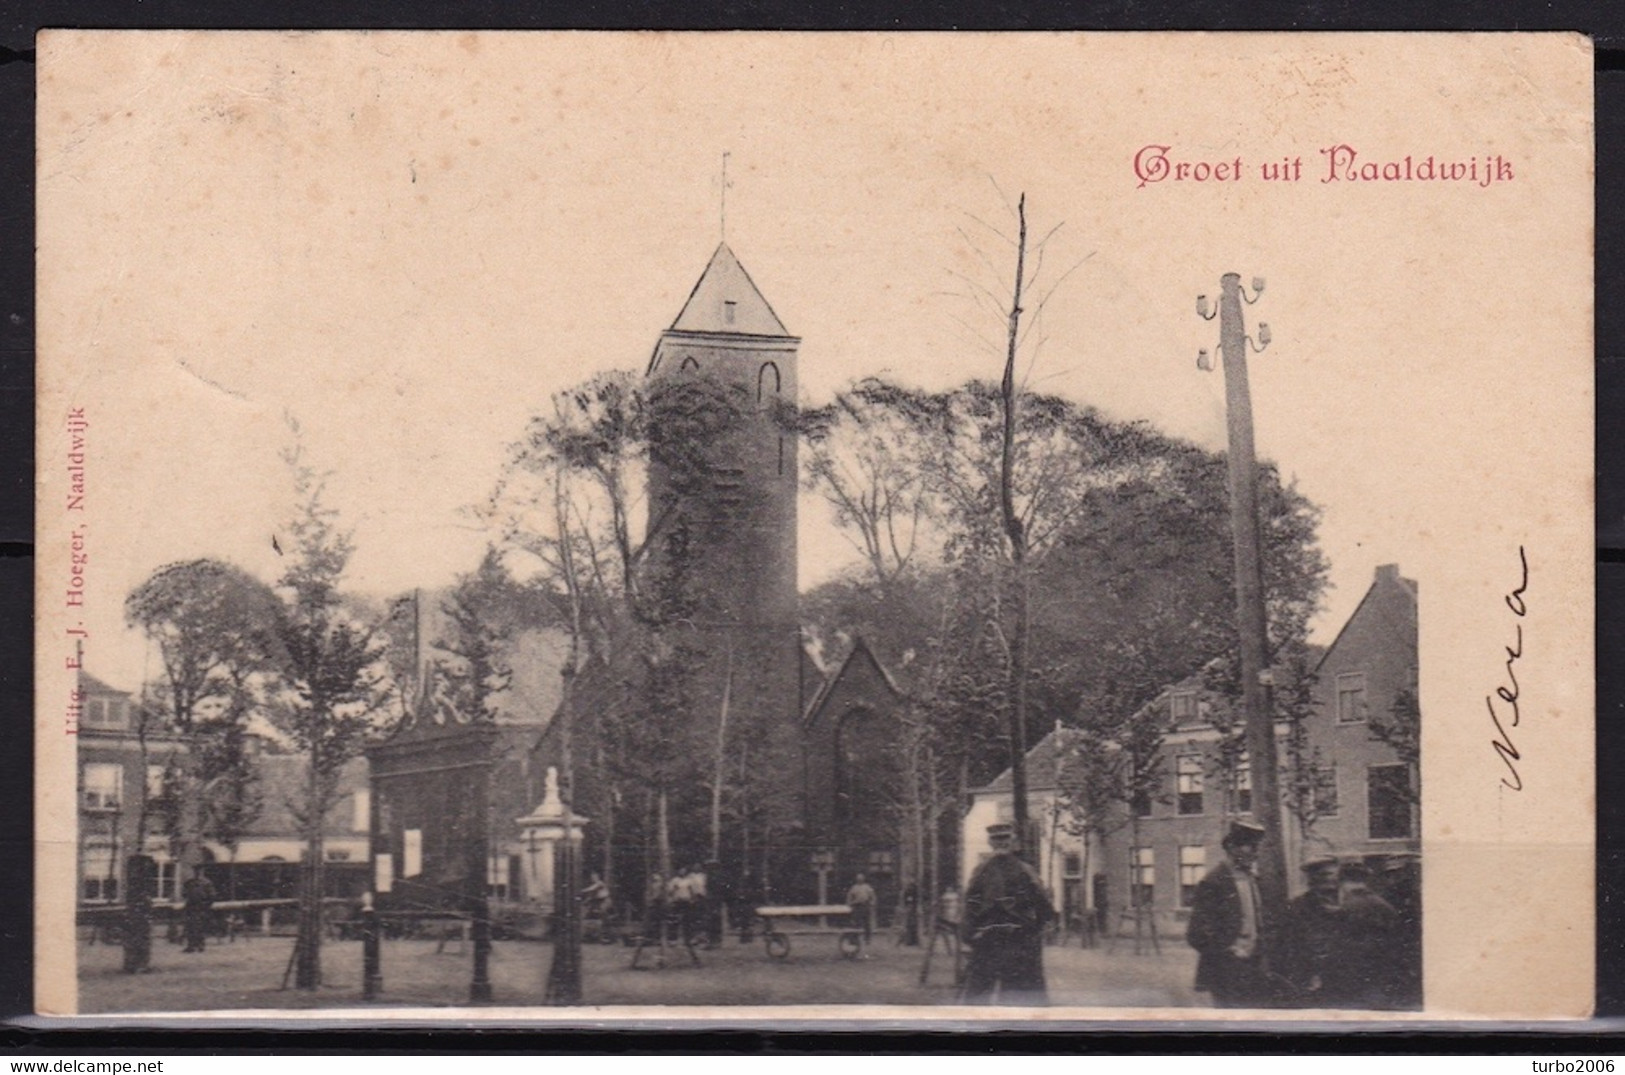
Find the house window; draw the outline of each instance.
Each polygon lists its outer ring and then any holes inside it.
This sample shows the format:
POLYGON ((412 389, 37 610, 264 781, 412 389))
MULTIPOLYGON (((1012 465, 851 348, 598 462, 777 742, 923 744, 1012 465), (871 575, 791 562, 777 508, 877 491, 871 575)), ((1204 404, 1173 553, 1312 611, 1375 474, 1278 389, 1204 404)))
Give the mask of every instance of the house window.
POLYGON ((1082 877, 1082 868, 1081 855, 1074 853, 1069 853, 1064 856, 1063 867, 1063 876, 1068 879, 1078 879, 1082 877))
POLYGON ((493 854, 488 859, 488 895, 492 898, 500 900, 508 899, 511 889, 511 867, 509 855, 493 854))
POLYGON ((1204 875, 1206 862, 1206 848, 1202 845, 1182 845, 1179 850, 1179 860, 1180 906, 1189 907, 1193 905, 1196 888, 1204 875))
POLYGON ((87 810, 102 811, 114 811, 119 810, 122 800, 123 767, 117 764, 89 763, 84 766, 83 808, 87 810))
POLYGON ((1150 847, 1137 847, 1132 850, 1131 885, 1131 905, 1139 907, 1150 907, 1154 897, 1155 873, 1155 860, 1154 849, 1150 847))
POLYGON ((894 862, 894 856, 891 851, 883 850, 870 851, 868 858, 868 872, 877 875, 888 875, 893 872, 894 862))
POLYGON ((1180 755, 1177 760, 1177 805, 1179 815, 1203 814, 1203 770, 1202 757, 1198 755, 1180 755))
POLYGON ((118 898, 119 883, 113 846, 107 844, 88 845, 84 848, 81 870, 81 889, 82 899, 87 902, 115 902, 118 898))
POLYGON ((1250 813, 1252 809, 1252 795, 1250 759, 1244 752, 1237 760, 1234 774, 1235 808, 1238 813, 1250 813))
POLYGON ((149 800, 158 800, 164 798, 165 788, 166 767, 162 765, 150 765, 146 766, 146 795, 149 800))
POLYGON ((1171 719, 1176 722, 1187 722, 1197 720, 1198 714, 1197 693, 1191 690, 1172 691, 1169 697, 1171 719))
POLYGON ((1138 790, 1131 796, 1131 807, 1137 817, 1145 818, 1152 816, 1152 797, 1146 790, 1138 790))
POLYGON ((99 727, 121 727, 123 723, 123 702, 117 699, 90 698, 85 704, 85 721, 87 725, 99 727))
POLYGON ((1370 766, 1367 771, 1368 813, 1368 834, 1371 839, 1401 839, 1412 835, 1412 809, 1408 766, 1401 764, 1370 766))
POLYGON ((370 831, 371 818, 370 813, 370 789, 362 788, 355 791, 353 798, 352 832, 366 832, 370 831))
POLYGON ((154 864, 154 869, 151 875, 152 883, 149 889, 149 897, 158 901, 175 901, 178 897, 178 864, 173 861, 159 861, 154 864))
POLYGON ((1366 677, 1364 672, 1340 673, 1336 678, 1336 718, 1339 723, 1352 723, 1366 721, 1366 677))

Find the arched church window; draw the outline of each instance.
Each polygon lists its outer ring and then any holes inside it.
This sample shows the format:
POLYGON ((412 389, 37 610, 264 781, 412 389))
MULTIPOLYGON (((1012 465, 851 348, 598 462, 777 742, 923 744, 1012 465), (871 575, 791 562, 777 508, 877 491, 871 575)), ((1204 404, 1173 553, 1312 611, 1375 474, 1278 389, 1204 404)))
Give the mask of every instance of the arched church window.
POLYGON ((680 366, 679 373, 685 373, 691 370, 698 371, 700 365, 693 356, 685 356, 680 366))
POLYGON ((769 373, 771 373, 771 392, 775 395, 779 394, 781 389, 780 371, 774 362, 769 361, 763 364, 759 370, 758 379, 757 401, 761 403, 766 393, 769 373))

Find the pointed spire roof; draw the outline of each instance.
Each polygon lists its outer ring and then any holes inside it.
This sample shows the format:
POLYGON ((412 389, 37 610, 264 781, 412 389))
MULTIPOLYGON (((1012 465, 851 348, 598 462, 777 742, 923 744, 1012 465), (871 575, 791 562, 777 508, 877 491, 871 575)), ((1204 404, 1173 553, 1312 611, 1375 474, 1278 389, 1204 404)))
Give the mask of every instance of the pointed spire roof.
POLYGON ((725 242, 718 246, 670 331, 788 337, 789 333, 725 242))

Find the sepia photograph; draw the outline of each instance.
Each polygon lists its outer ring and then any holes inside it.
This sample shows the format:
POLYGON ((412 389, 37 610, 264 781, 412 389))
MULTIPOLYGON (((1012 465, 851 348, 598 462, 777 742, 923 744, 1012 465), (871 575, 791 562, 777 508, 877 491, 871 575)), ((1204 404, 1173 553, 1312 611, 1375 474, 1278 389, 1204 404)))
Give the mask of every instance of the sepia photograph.
POLYGON ((1593 1000, 1591 46, 1577 35, 511 33, 48 31, 40 35, 36 1001, 43 1015, 592 1020, 1364 1020, 1584 1018, 1593 1000))

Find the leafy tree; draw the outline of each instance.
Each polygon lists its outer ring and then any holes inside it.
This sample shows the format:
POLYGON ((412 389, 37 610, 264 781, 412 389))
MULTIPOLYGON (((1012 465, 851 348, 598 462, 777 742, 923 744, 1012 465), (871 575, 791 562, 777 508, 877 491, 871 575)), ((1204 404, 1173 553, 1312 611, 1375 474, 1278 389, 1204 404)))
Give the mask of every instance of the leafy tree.
POLYGON ((293 811, 305 844, 295 965, 295 986, 311 990, 319 987, 325 819, 339 799, 339 778, 345 765, 360 754, 369 738, 381 731, 390 690, 383 640, 374 624, 343 599, 339 585, 354 549, 352 534, 338 526, 338 513, 324 501, 327 476, 306 463, 296 424, 291 423, 297 440, 283 455, 292 475, 296 502, 281 545, 288 560, 278 584, 281 607, 275 622, 279 659, 279 690, 272 717, 306 760, 306 781, 293 811))
POLYGON ((217 841, 234 852, 238 839, 261 810, 256 771, 247 748, 247 720, 261 707, 272 670, 277 599, 268 587, 232 564, 204 559, 174 563, 158 570, 129 594, 125 606, 126 621, 140 628, 157 649, 162 674, 146 687, 138 713, 143 773, 149 764, 148 745, 153 731, 177 735, 181 746, 164 757, 161 801, 148 804, 145 787, 138 817, 138 851, 145 843, 150 819, 170 838, 175 860, 194 873, 200 867, 203 840, 217 841))

